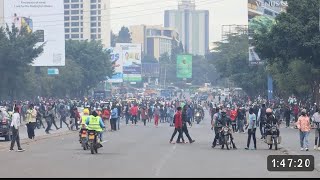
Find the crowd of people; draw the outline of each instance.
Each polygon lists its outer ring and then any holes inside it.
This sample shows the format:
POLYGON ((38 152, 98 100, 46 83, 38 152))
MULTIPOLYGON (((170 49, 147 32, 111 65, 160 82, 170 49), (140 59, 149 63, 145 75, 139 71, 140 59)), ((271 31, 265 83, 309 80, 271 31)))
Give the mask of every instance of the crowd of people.
MULTIPOLYGON (((64 100, 42 99, 38 101, 30 102, 19 102, 15 101, 11 103, 5 102, 1 102, 1 106, 8 111, 13 110, 12 120, 11 124, 12 130, 12 141, 10 150, 13 150, 13 146, 16 141, 19 150, 21 150, 18 128, 23 121, 27 127, 28 138, 34 139, 36 135, 34 130, 42 128, 49 135, 53 124, 58 131, 65 124, 68 129, 72 131, 79 131, 83 124, 89 125, 88 117, 93 113, 101 118, 104 127, 109 128, 109 131, 116 131, 120 130, 120 121, 122 118, 124 124, 129 125, 129 121, 132 125, 137 125, 137 121, 142 121, 144 126, 152 122, 156 128, 161 123, 165 123, 175 128, 169 143, 188 143, 184 140, 183 133, 187 137, 190 144, 196 141, 191 137, 188 130, 188 125, 192 126, 196 112, 200 112, 204 119, 204 110, 207 109, 211 118, 211 126, 214 131, 214 137, 211 148, 215 148, 219 143, 221 129, 224 125, 230 127, 232 133, 243 133, 248 132, 248 137, 246 149, 250 149, 251 139, 253 140, 254 147, 251 149, 257 149, 256 131, 258 127, 261 139, 265 139, 268 134, 266 130, 268 125, 279 125, 284 121, 287 128, 295 128, 299 129, 300 137, 301 150, 309 151, 309 145, 308 138, 311 128, 316 128, 314 149, 320 149, 320 110, 316 104, 309 105, 299 103, 298 105, 296 98, 290 98, 286 104, 282 101, 274 102, 269 102, 258 97, 255 102, 241 98, 233 98, 227 101, 219 102, 214 102, 208 101, 202 102, 195 99, 187 99, 183 94, 182 99, 176 99, 169 101, 162 98, 148 99, 141 98, 136 101, 109 100, 108 103, 88 99, 80 100, 64 100), (176 141, 173 140, 178 132, 178 137, 176 141), (60 121, 57 126, 56 120, 60 121)), ((235 150, 236 148, 233 135, 231 133, 231 144, 235 150)), ((280 137, 280 130, 278 134, 280 137)))
MULTIPOLYGON (((293 96, 289 97, 287 103, 281 99, 274 101, 268 101, 258 96, 253 103, 250 99, 243 98, 239 99, 235 98, 231 101, 226 101, 218 103, 219 105, 212 103, 210 105, 210 112, 213 129, 217 132, 218 122, 222 121, 222 124, 228 123, 226 124, 232 128, 233 133, 244 133, 246 129, 248 133, 247 145, 246 149, 249 149, 251 139, 253 139, 254 145, 254 149, 256 149, 256 130, 258 127, 261 139, 265 139, 268 134, 267 128, 273 125, 278 125, 278 136, 280 136, 280 124, 285 123, 285 128, 299 129, 301 150, 309 151, 309 146, 308 137, 312 128, 315 128, 315 137, 314 150, 320 150, 320 110, 316 103, 313 104, 309 102, 302 103, 297 101, 297 98, 293 96)), ((213 149, 216 145, 216 139, 219 134, 216 133, 215 140, 212 145, 213 149)))

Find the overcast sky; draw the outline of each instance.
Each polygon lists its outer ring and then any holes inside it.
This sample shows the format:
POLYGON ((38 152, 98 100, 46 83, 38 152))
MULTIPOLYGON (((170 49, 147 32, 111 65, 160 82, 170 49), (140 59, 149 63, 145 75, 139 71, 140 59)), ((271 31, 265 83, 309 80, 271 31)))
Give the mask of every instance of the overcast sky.
MULTIPOLYGON (((118 32, 122 25, 126 26, 142 24, 151 25, 164 24, 164 10, 177 9, 178 0, 111 0, 111 27, 114 32, 118 32)), ((247 25, 247 0, 196 0, 196 9, 209 10, 210 16, 209 20, 210 22, 210 42, 213 42, 221 40, 221 26, 224 25, 234 24, 241 25, 247 25)))

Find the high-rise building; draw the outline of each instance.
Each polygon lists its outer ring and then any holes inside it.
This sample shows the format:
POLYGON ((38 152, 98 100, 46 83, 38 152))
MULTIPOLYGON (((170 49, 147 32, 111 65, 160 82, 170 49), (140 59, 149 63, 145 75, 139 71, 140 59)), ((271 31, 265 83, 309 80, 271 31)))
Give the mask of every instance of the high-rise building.
POLYGON ((181 41, 184 47, 186 53, 189 53, 195 55, 204 55, 208 53, 209 47, 209 10, 196 10, 195 0, 179 0, 178 6, 178 10, 166 10, 164 17, 164 27, 172 27, 177 29, 180 36, 181 41))
POLYGON ((142 50, 144 55, 146 55, 154 57, 158 60, 162 54, 167 53, 171 56, 171 51, 173 46, 175 45, 179 45, 180 39, 179 40, 179 35, 178 33, 174 28, 162 27, 162 25, 153 26, 139 25, 135 25, 137 26, 132 26, 131 25, 130 30, 132 41, 132 43, 137 43, 142 44, 142 50))
POLYGON ((64 0, 64 10, 65 18, 64 16, 65 26, 65 39, 80 40, 101 40, 103 45, 106 47, 110 47, 110 0, 64 0))
MULTIPOLYGON (((271 19, 277 18, 276 17, 276 16, 283 12, 286 12, 287 4, 287 2, 280 0, 248 0, 248 28, 249 48, 249 64, 252 65, 260 65, 264 64, 264 61, 262 60, 261 59, 256 51, 253 43, 254 29, 255 26, 250 25, 254 19, 259 18, 267 17, 271 19)), ((259 23, 264 24, 263 19, 262 21, 261 19, 259 23)))

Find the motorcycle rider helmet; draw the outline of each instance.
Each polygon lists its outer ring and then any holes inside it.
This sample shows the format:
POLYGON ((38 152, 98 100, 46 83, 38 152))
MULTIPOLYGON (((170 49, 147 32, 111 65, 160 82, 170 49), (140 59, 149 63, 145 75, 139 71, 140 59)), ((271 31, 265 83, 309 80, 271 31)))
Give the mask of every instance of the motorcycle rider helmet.
POLYGON ((89 114, 89 109, 85 108, 83 111, 83 114, 89 114))
POLYGON ((266 111, 266 113, 272 113, 272 109, 271 108, 267 108, 266 111))
POLYGON ((268 116, 272 115, 272 109, 271 108, 267 108, 266 113, 267 117, 268 116))
POLYGON ((98 116, 98 114, 96 110, 95 109, 92 113, 93 116, 96 117, 98 116))

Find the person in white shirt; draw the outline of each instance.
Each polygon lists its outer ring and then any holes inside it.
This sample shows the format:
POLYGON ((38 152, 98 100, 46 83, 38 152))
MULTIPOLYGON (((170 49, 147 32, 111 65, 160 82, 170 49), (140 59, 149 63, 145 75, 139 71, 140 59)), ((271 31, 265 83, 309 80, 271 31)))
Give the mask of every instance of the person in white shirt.
POLYGON ((20 119, 19 109, 20 108, 16 107, 14 109, 14 114, 12 116, 12 121, 10 126, 12 131, 12 138, 11 142, 10 151, 13 151, 14 145, 16 141, 18 148, 18 152, 22 152, 25 151, 21 148, 20 141, 19 133, 20 119))
POLYGON ((316 150, 320 150, 320 109, 317 108, 316 111, 312 117, 312 120, 314 124, 315 128, 315 144, 314 149, 316 150))

